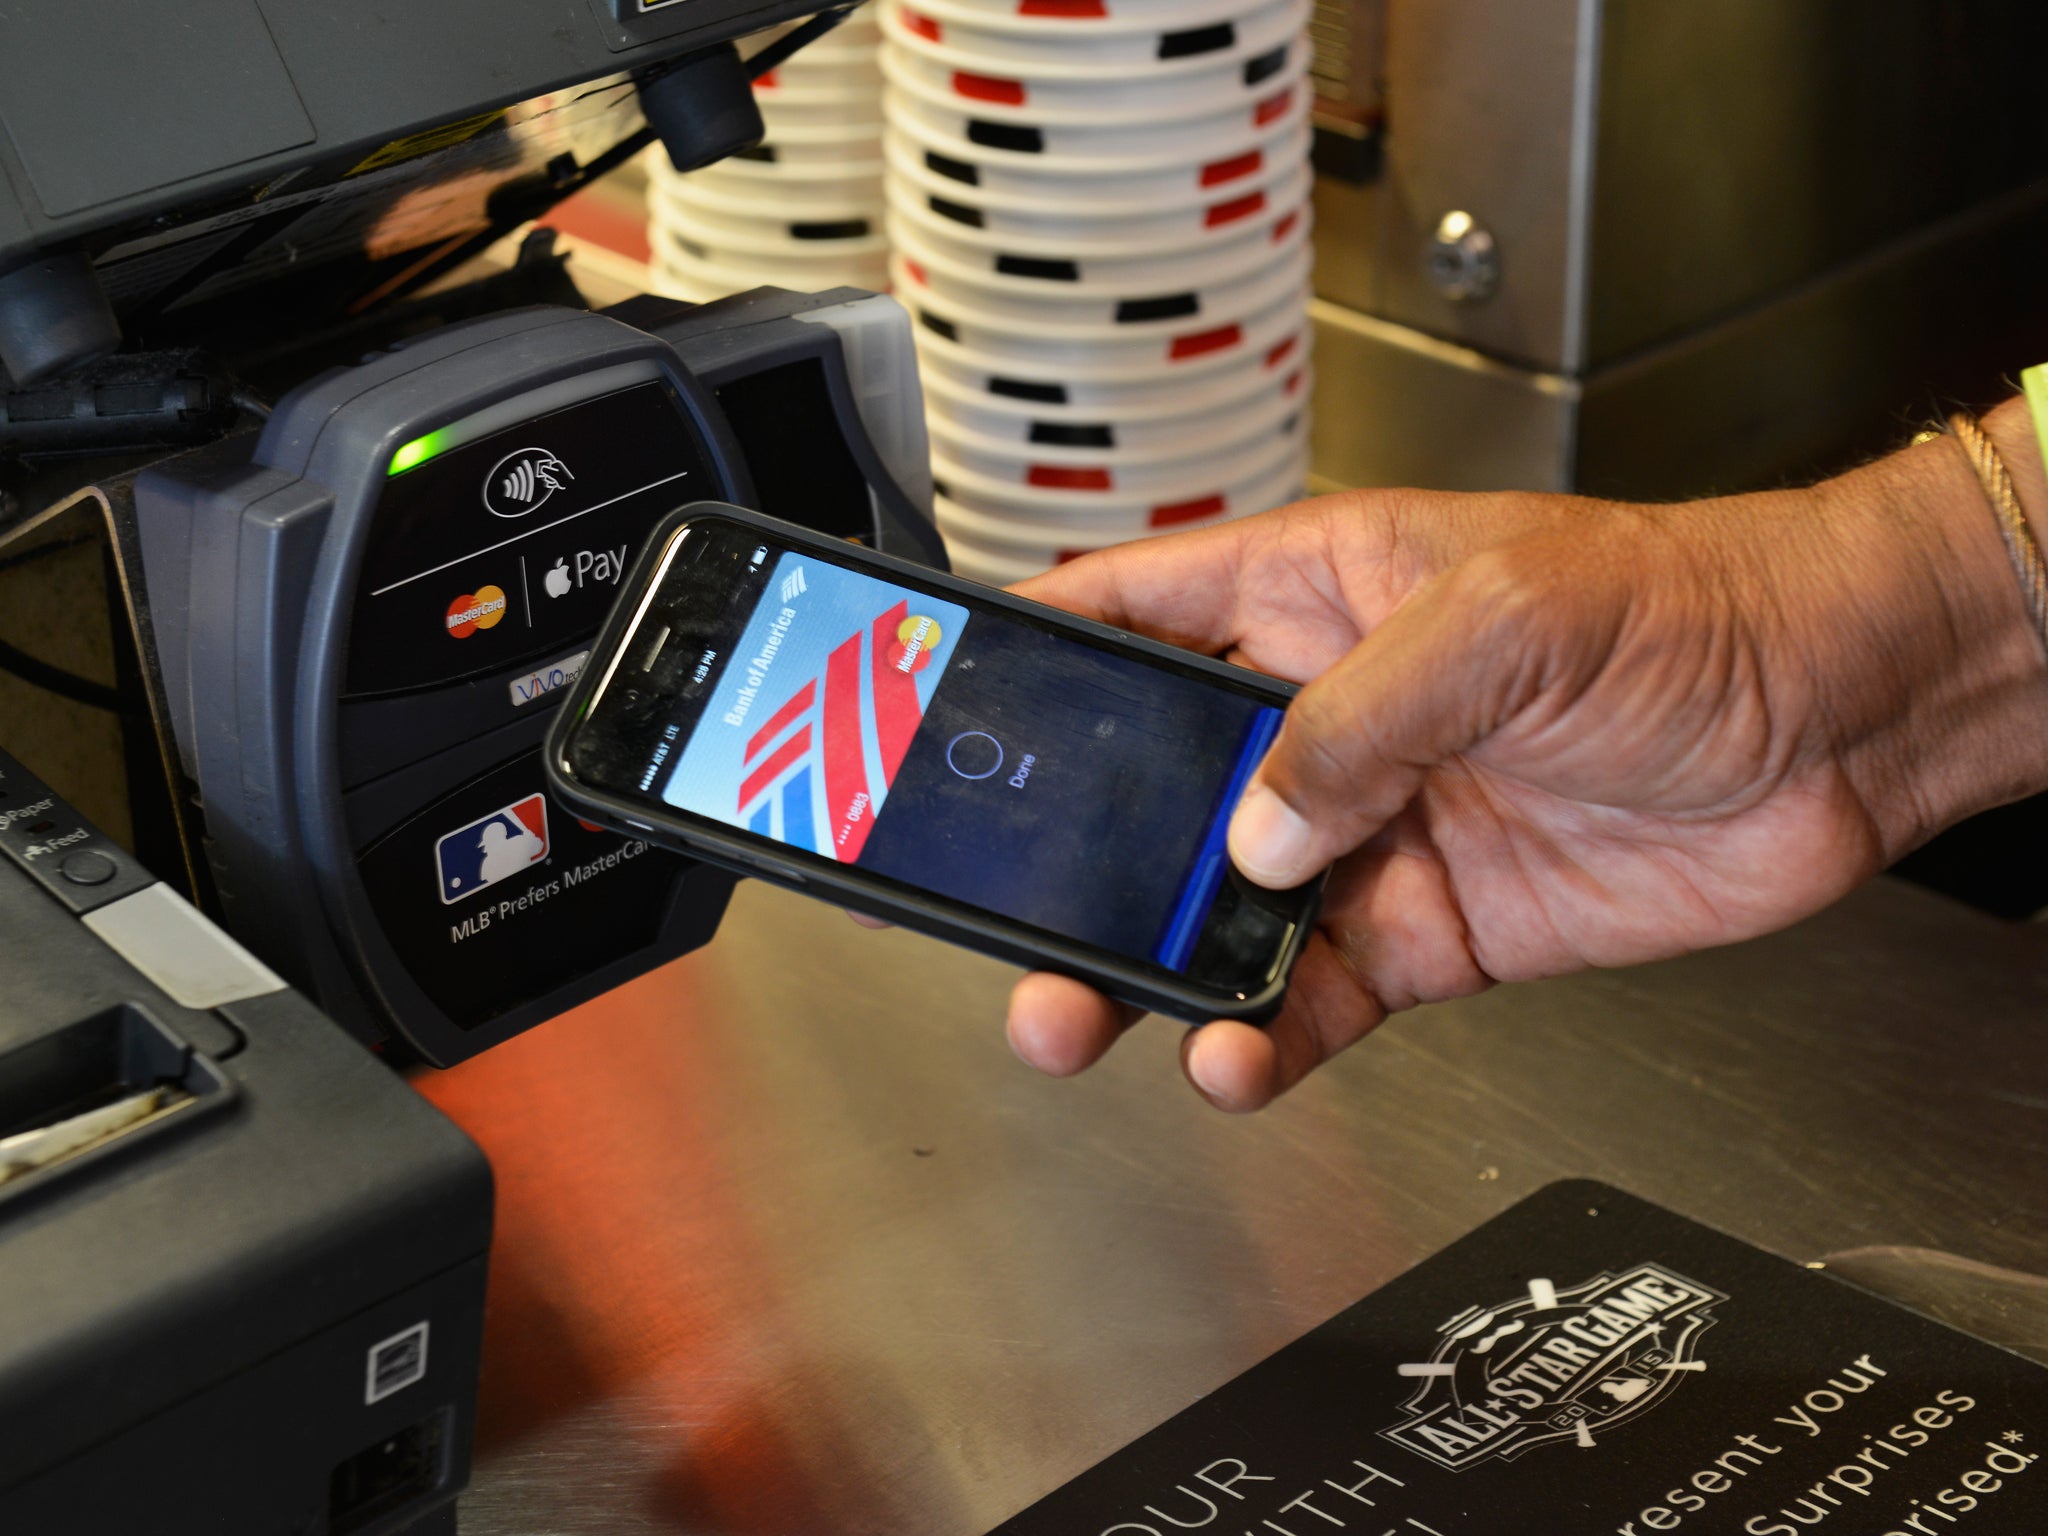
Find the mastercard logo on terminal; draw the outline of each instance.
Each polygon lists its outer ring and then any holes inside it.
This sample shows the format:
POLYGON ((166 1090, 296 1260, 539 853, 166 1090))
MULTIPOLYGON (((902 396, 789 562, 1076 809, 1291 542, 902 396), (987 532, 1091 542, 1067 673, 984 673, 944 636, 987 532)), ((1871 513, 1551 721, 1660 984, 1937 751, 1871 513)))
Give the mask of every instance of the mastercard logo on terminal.
POLYGON ((503 619, 507 605, 506 595, 499 586, 486 584, 473 593, 459 596, 448 607, 446 618, 447 633, 456 638, 465 638, 476 631, 495 627, 503 619))

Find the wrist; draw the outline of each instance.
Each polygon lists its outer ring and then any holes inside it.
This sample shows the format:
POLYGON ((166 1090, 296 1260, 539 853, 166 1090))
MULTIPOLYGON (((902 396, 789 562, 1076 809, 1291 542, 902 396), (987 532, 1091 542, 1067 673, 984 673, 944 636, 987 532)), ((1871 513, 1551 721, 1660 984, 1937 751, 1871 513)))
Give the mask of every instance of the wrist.
MULTIPOLYGON (((1833 653, 1817 675, 1833 679, 1825 713, 1839 734, 1835 747, 1870 812, 1886 864, 1966 816, 2048 787, 2048 663, 1984 489, 1958 444, 1943 436, 1816 487, 1815 497, 1843 552, 1840 569, 1819 572, 1831 589, 1820 648, 1833 653)), ((2048 481, 2022 404, 2018 418, 2001 406, 1992 439, 2011 462, 2016 489, 2038 535, 2048 538, 2048 481)))

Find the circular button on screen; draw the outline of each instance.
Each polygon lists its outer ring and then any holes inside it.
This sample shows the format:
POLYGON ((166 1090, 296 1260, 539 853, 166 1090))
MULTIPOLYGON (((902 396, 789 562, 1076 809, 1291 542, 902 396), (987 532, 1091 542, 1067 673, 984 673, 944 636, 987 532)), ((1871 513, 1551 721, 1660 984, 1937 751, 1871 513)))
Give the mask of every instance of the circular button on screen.
POLYGON ((1001 768, 1004 758, 1003 747, 993 736, 981 731, 969 731, 956 736, 948 745, 946 754, 949 767, 958 775, 969 780, 980 780, 993 776, 1001 768))

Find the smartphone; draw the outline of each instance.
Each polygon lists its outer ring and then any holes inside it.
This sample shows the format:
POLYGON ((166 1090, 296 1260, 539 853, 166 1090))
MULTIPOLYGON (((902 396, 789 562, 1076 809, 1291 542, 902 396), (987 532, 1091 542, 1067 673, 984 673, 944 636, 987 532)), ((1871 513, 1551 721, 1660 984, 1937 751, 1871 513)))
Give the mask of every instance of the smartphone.
POLYGON ((665 517, 646 545, 550 734, 545 759, 553 791, 578 814, 649 841, 1033 968, 1066 972, 1130 1003, 1188 1020, 1271 1018, 1310 930, 1321 883, 1274 893, 1242 879, 1224 850, 1227 821, 1295 690, 1271 679, 735 507, 697 502, 665 517))

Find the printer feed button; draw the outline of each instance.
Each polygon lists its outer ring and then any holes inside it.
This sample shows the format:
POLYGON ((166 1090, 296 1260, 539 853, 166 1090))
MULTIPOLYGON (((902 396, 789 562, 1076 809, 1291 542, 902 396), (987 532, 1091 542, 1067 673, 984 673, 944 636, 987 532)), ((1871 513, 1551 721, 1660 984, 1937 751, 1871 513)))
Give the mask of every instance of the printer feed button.
POLYGON ((76 885, 93 886, 104 884, 119 871, 115 861, 106 854, 92 850, 82 850, 66 855, 57 868, 64 879, 76 885))

